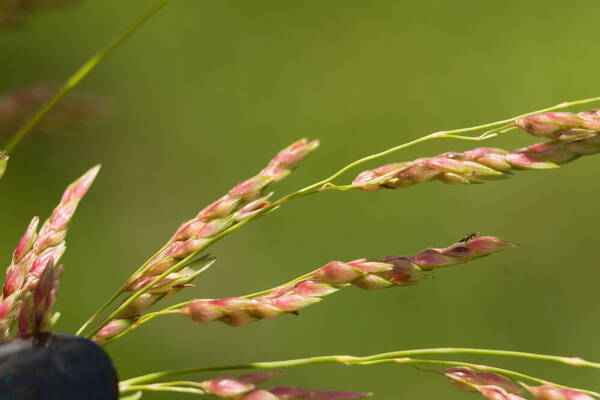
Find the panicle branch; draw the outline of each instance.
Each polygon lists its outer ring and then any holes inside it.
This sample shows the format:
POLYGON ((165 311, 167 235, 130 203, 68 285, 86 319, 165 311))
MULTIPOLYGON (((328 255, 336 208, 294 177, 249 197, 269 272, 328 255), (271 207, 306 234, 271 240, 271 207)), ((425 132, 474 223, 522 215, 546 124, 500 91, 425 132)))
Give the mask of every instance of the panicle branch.
POLYGON ((279 152, 261 172, 237 185, 225 195, 199 212, 196 217, 183 223, 158 254, 128 280, 126 287, 126 291, 136 291, 140 281, 147 281, 149 277, 157 277, 186 258, 205 247, 209 240, 233 225, 240 222, 269 205, 270 194, 264 194, 267 186, 281 180, 291 173, 301 159, 318 147, 319 142, 315 140, 310 142, 303 138, 279 152))
POLYGON ((510 177, 516 170, 535 170, 556 168, 563 164, 573 161, 583 155, 590 155, 600 152, 600 134, 585 138, 569 141, 551 141, 539 143, 510 152, 499 149, 486 147, 478 148, 461 153, 449 152, 430 158, 422 158, 409 162, 396 163, 388 164, 373 170, 365 171, 358 175, 353 182, 353 186, 365 191, 372 192, 382 188, 389 188, 393 189, 411 186, 417 183, 433 180, 437 180, 450 184, 461 184, 482 183, 489 180, 495 180, 510 177))
MULTIPOLYGON (((154 285, 145 293, 135 299, 129 304, 122 308, 120 312, 93 337, 93 340, 99 344, 103 344, 130 328, 145 311, 160 301, 172 296, 184 288, 193 286, 192 281, 212 265, 217 259, 210 257, 204 257, 190 264, 186 267, 177 272, 171 273, 154 285)), ((137 286, 133 289, 140 290, 149 286, 154 281, 154 277, 137 281, 137 286)), ((131 296, 122 300, 121 304, 125 303, 131 296)))
POLYGON ((13 330, 18 313, 29 316, 27 321, 36 321, 36 323, 26 323, 27 328, 19 328, 20 333, 26 331, 30 333, 39 327, 47 327, 49 319, 48 312, 56 296, 60 274, 62 267, 54 267, 66 249, 65 238, 68 227, 79 202, 91 185, 101 167, 97 166, 87 172, 76 181, 67 187, 58 205, 53 211, 49 219, 45 221, 38 233, 39 217, 33 218, 13 254, 11 265, 7 268, 7 274, 0 302, 0 336, 5 338, 9 336, 13 330), (19 312, 18 307, 22 300, 24 303, 19 312))
POLYGON ((250 298, 236 297, 209 300, 205 299, 192 300, 181 309, 182 313, 197 322, 205 323, 217 320, 232 326, 238 326, 265 318, 270 318, 289 313, 296 313, 300 309, 320 301, 322 297, 329 295, 351 284, 365 290, 372 290, 414 284, 422 279, 430 277, 422 272, 470 261, 504 250, 515 247, 513 243, 495 237, 483 236, 475 238, 469 238, 445 248, 429 248, 411 256, 402 256, 388 257, 378 260, 359 259, 347 263, 336 261, 330 263, 299 280, 278 287, 264 294, 250 298))

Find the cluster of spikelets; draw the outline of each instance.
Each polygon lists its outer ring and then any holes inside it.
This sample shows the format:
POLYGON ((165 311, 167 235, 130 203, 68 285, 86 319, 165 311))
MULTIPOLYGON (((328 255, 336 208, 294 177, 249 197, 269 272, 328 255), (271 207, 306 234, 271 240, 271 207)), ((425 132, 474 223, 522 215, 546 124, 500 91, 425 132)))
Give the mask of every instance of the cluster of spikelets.
POLYGON ((34 217, 14 251, 11 264, 8 268, 0 303, 0 336, 5 338, 11 335, 18 324, 18 334, 23 334, 46 330, 51 327, 50 309, 56 297, 62 266, 55 266, 63 254, 66 248, 65 239, 67 229, 80 200, 85 194, 99 171, 99 167, 94 167, 66 189, 59 204, 38 231, 39 217, 34 217))
MULTIPOLYGON (((486 398, 490 400, 526 400, 522 396, 523 390, 510 380, 500 375, 494 373, 482 371, 478 371, 468 367, 461 366, 447 369, 444 372, 456 388, 465 392, 478 392, 486 398)), ((528 386, 523 384, 527 391, 537 400, 593 400, 592 397, 574 390, 559 388, 551 385, 533 386, 528 386)))
POLYGON ((125 285, 125 291, 135 292, 145 288, 165 273, 171 271, 166 276, 156 283, 145 293, 136 299, 95 335, 94 340, 101 343, 119 334, 131 326, 142 313, 157 302, 187 285, 215 260, 208 258, 192 259, 197 254, 228 228, 242 222, 252 215, 270 205, 269 197, 273 194, 265 192, 268 186, 281 180, 290 174, 300 161, 318 147, 319 142, 302 139, 283 149, 271 160, 267 166, 256 175, 238 184, 225 195, 205 208, 194 218, 183 223, 158 253, 142 268, 132 275, 125 285))
POLYGON ((409 162, 391 163, 372 170, 365 171, 358 175, 353 182, 354 187, 371 192, 383 188, 400 188, 435 179, 448 184, 471 184, 510 177, 516 170, 536 170, 554 168, 577 159, 581 156, 595 154, 600 151, 600 109, 576 114, 565 112, 535 114, 517 120, 513 123, 531 135, 550 138, 552 140, 539 143, 510 152, 494 148, 482 147, 461 153, 447 152, 434 157, 422 158, 409 162))
POLYGON ((256 387, 280 373, 274 372, 264 372, 245 375, 237 378, 231 377, 220 377, 200 382, 200 386, 208 393, 220 398, 240 400, 339 400, 346 400, 357 399, 371 396, 371 393, 363 393, 344 391, 308 390, 290 386, 278 386, 267 389, 256 387))
POLYGON ((346 263, 337 261, 331 262, 295 283, 280 286, 264 294, 251 298, 234 297, 212 300, 194 300, 180 310, 196 322, 205 323, 217 320, 232 326, 238 326, 261 319, 271 318, 288 313, 295 313, 302 308, 320 301, 322 297, 329 295, 351 284, 365 290, 372 290, 414 284, 422 279, 430 277, 422 272, 470 261, 516 246, 511 243, 498 238, 488 237, 469 238, 442 249, 430 248, 411 256, 401 256, 387 257, 380 260, 359 259, 346 263))

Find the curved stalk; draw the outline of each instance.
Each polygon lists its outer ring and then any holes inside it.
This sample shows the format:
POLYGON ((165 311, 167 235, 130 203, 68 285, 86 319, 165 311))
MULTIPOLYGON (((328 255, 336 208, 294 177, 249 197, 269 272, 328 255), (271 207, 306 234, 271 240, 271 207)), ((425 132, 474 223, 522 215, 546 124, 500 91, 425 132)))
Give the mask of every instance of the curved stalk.
POLYGON ((398 359, 415 356, 447 354, 462 354, 500 356, 554 362, 571 366, 578 366, 596 369, 600 369, 600 363, 592 362, 575 357, 566 357, 523 352, 490 349, 456 348, 432 348, 428 349, 405 350, 383 353, 361 357, 346 355, 338 355, 322 356, 267 362, 259 362, 243 364, 189 368, 158 372, 131 378, 120 383, 121 387, 125 389, 135 384, 145 383, 173 376, 203 372, 249 369, 273 369, 324 363, 357 364, 382 360, 398 359))
POLYGON ((18 130, 5 147, 6 154, 11 153, 26 136, 57 103, 76 86, 105 58, 139 28, 172 0, 160 0, 159 2, 101 50, 95 54, 70 76, 53 97, 28 121, 18 130))

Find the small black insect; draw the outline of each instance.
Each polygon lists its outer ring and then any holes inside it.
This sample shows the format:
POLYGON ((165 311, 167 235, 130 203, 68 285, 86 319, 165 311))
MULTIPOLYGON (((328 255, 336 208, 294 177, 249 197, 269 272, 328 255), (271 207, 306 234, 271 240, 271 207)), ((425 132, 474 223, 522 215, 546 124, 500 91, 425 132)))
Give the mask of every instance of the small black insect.
POLYGON ((467 242, 473 239, 478 236, 479 233, 475 232, 477 233, 471 233, 465 236, 458 241, 458 243, 462 243, 467 242))

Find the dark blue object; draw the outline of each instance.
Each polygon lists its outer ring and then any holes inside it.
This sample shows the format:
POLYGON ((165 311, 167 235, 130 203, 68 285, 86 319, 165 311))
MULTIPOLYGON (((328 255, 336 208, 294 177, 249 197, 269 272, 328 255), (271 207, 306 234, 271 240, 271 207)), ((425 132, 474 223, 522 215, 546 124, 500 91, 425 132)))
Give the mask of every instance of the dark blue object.
POLYGON ((0 344, 0 400, 118 400, 118 378, 112 361, 102 348, 93 342, 82 337, 63 333, 53 332, 21 336, 0 344))

